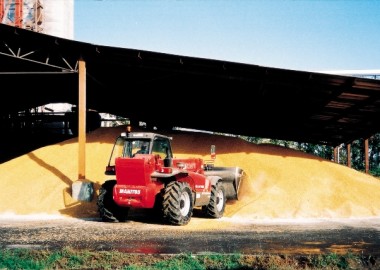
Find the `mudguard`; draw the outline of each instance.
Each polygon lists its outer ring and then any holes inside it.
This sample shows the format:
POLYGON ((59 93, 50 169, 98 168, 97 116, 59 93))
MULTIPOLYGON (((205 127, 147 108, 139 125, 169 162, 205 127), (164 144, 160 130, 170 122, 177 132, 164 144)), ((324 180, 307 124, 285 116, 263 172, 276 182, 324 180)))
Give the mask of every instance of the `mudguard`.
POLYGON ((162 173, 155 171, 151 174, 151 177, 154 178, 168 178, 176 175, 180 175, 187 176, 188 174, 188 172, 184 170, 174 169, 173 169, 171 173, 162 173))
POLYGON ((241 182, 242 178, 243 178, 244 172, 241 168, 237 167, 210 167, 206 170, 205 171, 205 175, 210 176, 218 176, 222 178, 222 182, 226 192, 226 198, 229 199, 234 200, 238 200, 238 196, 241 182))

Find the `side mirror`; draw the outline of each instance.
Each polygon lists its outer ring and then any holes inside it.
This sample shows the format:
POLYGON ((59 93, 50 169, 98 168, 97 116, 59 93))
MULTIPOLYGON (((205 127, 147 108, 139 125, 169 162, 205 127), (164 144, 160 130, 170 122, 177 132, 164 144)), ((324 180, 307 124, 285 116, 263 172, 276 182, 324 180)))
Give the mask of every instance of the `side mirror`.
POLYGON ((216 159, 216 146, 215 145, 211 145, 211 150, 210 148, 211 155, 211 159, 214 160, 216 159))

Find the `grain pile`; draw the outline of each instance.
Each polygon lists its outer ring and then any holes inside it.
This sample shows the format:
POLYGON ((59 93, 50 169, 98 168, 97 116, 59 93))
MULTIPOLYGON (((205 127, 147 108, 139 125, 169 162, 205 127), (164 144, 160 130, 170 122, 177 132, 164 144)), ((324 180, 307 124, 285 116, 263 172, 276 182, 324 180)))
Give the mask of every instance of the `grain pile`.
MULTIPOLYGON (((274 145, 253 144, 237 138, 198 133, 186 133, 178 132, 166 135, 173 136, 173 150, 176 157, 198 157, 209 159, 210 144, 215 144, 217 151, 216 166, 238 166, 246 172, 243 180, 238 201, 227 203, 225 217, 250 219, 299 218, 339 218, 380 216, 380 181, 376 178, 335 163, 301 152, 274 145)), ((98 217, 95 198, 90 203, 73 200, 71 196, 71 184, 78 179, 78 148, 77 139, 75 138, 54 145, 46 146, 4 163, 0 164, 1 178, 0 214, 32 215, 37 214, 60 215, 78 218, 98 217)), ((100 185, 108 178, 104 172, 114 140, 125 127, 101 128, 87 135, 86 156, 86 179, 92 181, 97 192, 100 185)))

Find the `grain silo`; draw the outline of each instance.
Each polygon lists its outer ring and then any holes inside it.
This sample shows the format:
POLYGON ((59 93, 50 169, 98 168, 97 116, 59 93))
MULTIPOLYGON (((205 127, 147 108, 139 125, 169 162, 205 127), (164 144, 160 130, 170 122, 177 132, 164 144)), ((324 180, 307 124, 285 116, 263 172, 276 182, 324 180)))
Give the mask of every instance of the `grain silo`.
POLYGON ((73 39, 74 35, 74 0, 0 0, 0 22, 6 24, 46 34, 69 39, 73 39))

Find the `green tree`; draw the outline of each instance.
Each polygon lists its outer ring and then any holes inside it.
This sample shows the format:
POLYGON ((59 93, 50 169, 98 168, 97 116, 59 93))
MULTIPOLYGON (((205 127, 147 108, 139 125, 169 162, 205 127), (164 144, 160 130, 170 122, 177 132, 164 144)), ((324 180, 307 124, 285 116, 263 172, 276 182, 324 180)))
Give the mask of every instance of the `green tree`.
MULTIPOLYGON (((250 142, 258 144, 263 143, 269 143, 286 147, 298 150, 329 160, 334 160, 334 147, 325 145, 315 144, 300 142, 296 142, 274 139, 268 139, 255 137, 239 136, 241 138, 250 142)), ((339 148, 339 164, 348 165, 348 158, 351 158, 351 167, 356 170, 361 171, 365 171, 365 158, 364 139, 359 139, 351 142, 351 148, 350 157, 348 157, 347 148, 347 144, 342 144, 339 148)), ((369 160, 370 174, 376 176, 380 176, 380 133, 372 136, 368 141, 369 160)))

